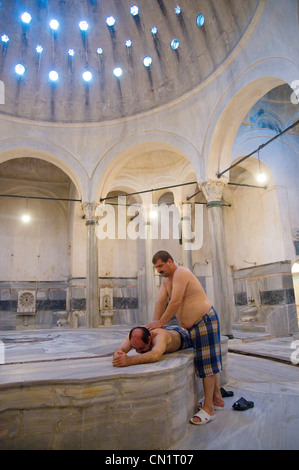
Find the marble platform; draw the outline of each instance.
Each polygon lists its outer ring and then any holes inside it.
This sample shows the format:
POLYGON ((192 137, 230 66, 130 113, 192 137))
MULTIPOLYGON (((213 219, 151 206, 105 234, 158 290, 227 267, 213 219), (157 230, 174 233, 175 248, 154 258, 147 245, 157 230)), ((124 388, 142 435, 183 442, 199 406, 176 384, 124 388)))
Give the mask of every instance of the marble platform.
MULTIPOLYGON (((0 338, 5 348, 5 361, 0 367, 0 449, 103 449, 107 450, 152 449, 167 449, 184 437, 189 420, 195 410, 198 397, 202 395, 202 381, 195 378, 192 349, 164 355, 158 363, 120 368, 112 367, 112 354, 131 328, 114 326, 95 329, 64 329, 0 332, 0 338)), ((227 338, 223 338, 222 344, 224 367, 222 383, 226 383, 227 347, 227 338)))

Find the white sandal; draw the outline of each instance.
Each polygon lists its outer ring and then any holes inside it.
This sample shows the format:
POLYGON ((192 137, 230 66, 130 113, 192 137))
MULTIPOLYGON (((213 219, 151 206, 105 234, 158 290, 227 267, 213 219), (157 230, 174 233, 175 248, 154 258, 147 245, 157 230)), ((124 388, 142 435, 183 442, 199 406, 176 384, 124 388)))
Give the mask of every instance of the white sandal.
POLYGON ((214 420, 216 416, 214 415, 212 416, 202 409, 200 409, 200 411, 193 416, 193 418, 190 419, 190 422, 195 425, 204 425, 208 423, 209 422, 214 420), (194 421, 194 417, 199 417, 202 420, 198 422, 196 421, 194 421))

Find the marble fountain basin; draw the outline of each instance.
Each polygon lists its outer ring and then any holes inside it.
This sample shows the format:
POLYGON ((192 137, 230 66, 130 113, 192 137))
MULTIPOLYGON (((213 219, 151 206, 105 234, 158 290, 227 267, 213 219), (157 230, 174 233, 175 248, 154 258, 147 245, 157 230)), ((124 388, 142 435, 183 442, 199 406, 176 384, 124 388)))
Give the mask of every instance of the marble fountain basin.
MULTIPOLYGON (((158 363, 120 368, 112 367, 112 355, 131 327, 114 326, 95 329, 61 329, 0 332, 0 336, 5 355, 0 368, 0 449, 59 449, 64 450, 79 449, 110 450, 167 449, 184 436, 189 419, 196 409, 197 398, 202 396, 202 381, 195 376, 192 349, 164 355, 158 363)), ((222 338, 222 349, 224 370, 221 375, 221 385, 226 384, 227 338, 222 338)))

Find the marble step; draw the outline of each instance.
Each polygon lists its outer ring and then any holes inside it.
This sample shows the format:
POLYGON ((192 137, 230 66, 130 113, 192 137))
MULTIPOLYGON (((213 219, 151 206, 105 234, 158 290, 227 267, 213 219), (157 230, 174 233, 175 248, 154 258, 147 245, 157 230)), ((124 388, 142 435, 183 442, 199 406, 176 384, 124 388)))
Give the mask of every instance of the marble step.
POLYGON ((267 326, 267 324, 255 322, 234 322, 232 325, 233 330, 246 331, 255 332, 259 332, 268 333, 267 326))

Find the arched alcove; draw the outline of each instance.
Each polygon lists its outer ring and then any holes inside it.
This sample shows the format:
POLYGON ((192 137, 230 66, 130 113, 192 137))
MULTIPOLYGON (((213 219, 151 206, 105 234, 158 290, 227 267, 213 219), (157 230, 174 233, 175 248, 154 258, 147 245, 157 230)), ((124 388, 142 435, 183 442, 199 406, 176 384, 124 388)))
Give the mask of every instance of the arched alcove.
MULTIPOLYGON (((233 146, 239 128, 245 117, 255 104, 270 91, 282 85, 293 82, 292 73, 294 65, 287 60, 283 59, 270 59, 251 65, 245 73, 236 78, 234 82, 230 84, 215 108, 206 137, 204 154, 207 165, 206 176, 213 179, 223 171, 230 166, 233 146)), ((223 174, 222 178, 227 179, 227 174, 223 174)), ((290 97, 292 92, 290 87, 290 97)))
POLYGON ((46 162, 60 169, 63 173, 67 175, 74 185, 76 191, 74 194, 77 199, 84 199, 87 195, 87 176, 82 167, 70 153, 48 142, 37 141, 27 137, 22 138, 8 139, 0 143, 0 164, 4 163, 12 159, 27 158, 35 159, 46 162))
MULTIPOLYGON (((92 192, 95 196, 95 200, 105 197, 105 193, 110 190, 111 182, 115 176, 121 172, 126 174, 127 178, 134 177, 138 169, 147 173, 155 170, 156 174, 156 187, 164 186, 184 181, 184 177, 185 173, 191 174, 194 182, 198 180, 203 171, 202 166, 203 162, 201 157, 197 150, 189 141, 182 137, 173 133, 149 130, 149 131, 132 135, 116 144, 103 155, 99 158, 99 162, 94 171, 92 177, 93 188, 92 192), (175 180, 169 176, 169 171, 176 165, 177 172, 175 180), (144 168, 140 167, 144 164, 144 168)), ((136 175, 134 186, 141 189, 145 189, 140 182, 139 174, 136 175)), ((146 189, 150 189, 148 181, 146 189)))
POLYGON ((1 224, 3 228, 1 233, 3 252, 2 280, 13 281, 66 281, 70 275, 70 271, 73 211, 77 192, 75 186, 67 175, 63 171, 53 164, 41 159, 26 157, 7 160, 0 164, 1 193, 0 204, 1 224), (26 212, 28 220, 22 220, 26 212))

